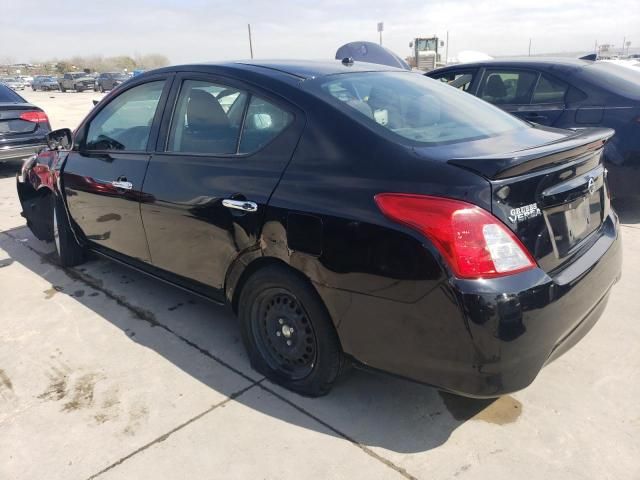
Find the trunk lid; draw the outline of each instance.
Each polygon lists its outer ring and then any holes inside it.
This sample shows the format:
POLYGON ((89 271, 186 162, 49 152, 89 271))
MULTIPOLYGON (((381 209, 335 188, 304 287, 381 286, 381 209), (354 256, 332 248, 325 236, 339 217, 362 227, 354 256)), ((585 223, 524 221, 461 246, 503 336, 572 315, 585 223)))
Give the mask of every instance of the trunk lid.
POLYGON ((38 124, 34 122, 20 119, 20 115, 27 111, 41 111, 38 107, 27 103, 0 103, 0 137, 4 138, 34 133, 38 129, 38 124))
POLYGON ((448 163, 476 172, 486 178, 491 183, 491 201, 493 213, 505 223, 529 250, 543 270, 550 273, 577 258, 603 234, 603 225, 610 213, 610 205, 605 169, 602 163, 603 144, 615 133, 609 129, 584 129, 554 140, 549 143, 501 154, 483 155, 452 159, 448 163))

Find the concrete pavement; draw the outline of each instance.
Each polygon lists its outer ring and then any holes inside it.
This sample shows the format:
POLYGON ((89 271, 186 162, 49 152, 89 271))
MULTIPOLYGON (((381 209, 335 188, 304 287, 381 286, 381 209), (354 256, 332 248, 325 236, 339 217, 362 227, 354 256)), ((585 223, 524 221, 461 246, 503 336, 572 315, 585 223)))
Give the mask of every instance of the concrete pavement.
MULTIPOLYGON (((604 317, 580 344, 545 369, 529 388, 493 402, 469 400, 441 394, 434 389, 394 378, 355 370, 340 382, 328 397, 307 399, 278 388, 250 369, 233 316, 225 309, 106 260, 94 258, 78 268, 64 270, 54 265, 52 245, 39 242, 24 225, 11 176, 16 166, 0 165, 0 479, 174 478, 241 478, 294 479, 307 478, 542 479, 640 479, 640 323, 637 319, 640 272, 640 224, 632 209, 625 213, 623 279, 615 287, 604 317)), ((90 105, 91 93, 67 94, 81 111, 85 97, 90 105)), ((59 100, 50 99, 49 116, 61 108, 59 100)))

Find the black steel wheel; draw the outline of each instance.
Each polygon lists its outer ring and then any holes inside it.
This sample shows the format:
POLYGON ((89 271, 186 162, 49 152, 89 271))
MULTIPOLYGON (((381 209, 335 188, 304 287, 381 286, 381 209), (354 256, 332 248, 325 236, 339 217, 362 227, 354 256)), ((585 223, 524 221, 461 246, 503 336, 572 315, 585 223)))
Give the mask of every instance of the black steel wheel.
POLYGON ((251 312, 252 330, 256 345, 271 368, 280 374, 288 376, 292 380, 303 379, 311 373, 315 364, 317 349, 317 339, 307 313, 292 293, 282 288, 271 288, 262 291, 253 303, 251 312))
POLYGON ((271 380, 295 392, 309 396, 319 396, 328 393, 346 363, 335 328, 324 304, 310 282, 299 273, 285 266, 271 265, 255 272, 242 287, 238 304, 238 311, 243 339, 253 368, 271 380))

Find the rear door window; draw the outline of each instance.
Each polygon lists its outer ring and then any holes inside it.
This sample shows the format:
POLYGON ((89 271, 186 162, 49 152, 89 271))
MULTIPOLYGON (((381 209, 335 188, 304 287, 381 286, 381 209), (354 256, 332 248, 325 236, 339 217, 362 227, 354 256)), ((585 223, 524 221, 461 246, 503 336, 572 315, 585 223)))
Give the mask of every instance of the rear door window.
POLYGON ((501 70, 493 69, 487 71, 479 92, 478 96, 484 100, 497 105, 514 104, 529 104, 531 99, 532 91, 538 77, 537 72, 512 70, 501 70))
POLYGON ((112 100, 91 120, 83 149, 91 150, 146 151, 152 125, 164 86, 165 80, 146 83, 127 90, 112 100))
POLYGON ((247 96, 246 92, 238 89, 206 81, 190 80, 185 80, 182 85, 172 120, 166 151, 178 153, 213 154, 236 154, 238 143, 247 96))
POLYGON ((531 101, 532 104, 541 104, 564 103, 566 94, 568 89, 568 84, 564 82, 543 74, 541 74, 535 87, 531 101))

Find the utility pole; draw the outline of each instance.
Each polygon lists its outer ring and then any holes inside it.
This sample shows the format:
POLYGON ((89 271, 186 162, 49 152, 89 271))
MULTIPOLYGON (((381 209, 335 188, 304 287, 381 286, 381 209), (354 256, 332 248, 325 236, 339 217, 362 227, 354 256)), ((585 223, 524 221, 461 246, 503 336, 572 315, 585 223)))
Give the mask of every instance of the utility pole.
POLYGON ((531 56, 531 48, 532 40, 530 37, 529 41, 528 56, 531 56))
POLYGON ((626 55, 625 54, 625 48, 626 40, 626 36, 623 37, 622 50, 622 56, 626 55))
POLYGON ((445 55, 445 65, 449 64, 448 63, 448 57, 449 39, 449 32, 447 29, 446 36, 445 55))
POLYGON ((251 27, 249 23, 248 26, 248 35, 249 39, 250 55, 251 59, 253 59, 254 58, 253 53, 252 42, 251 27))
POLYGON ((382 33, 384 26, 383 22, 378 22, 377 27, 377 28, 379 35, 379 43, 382 47, 382 33))

